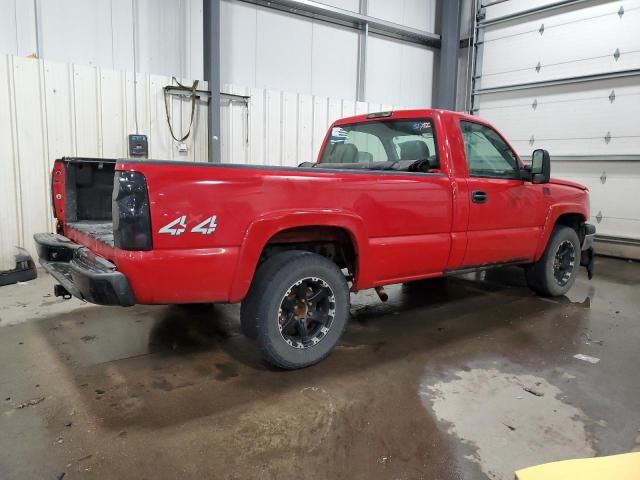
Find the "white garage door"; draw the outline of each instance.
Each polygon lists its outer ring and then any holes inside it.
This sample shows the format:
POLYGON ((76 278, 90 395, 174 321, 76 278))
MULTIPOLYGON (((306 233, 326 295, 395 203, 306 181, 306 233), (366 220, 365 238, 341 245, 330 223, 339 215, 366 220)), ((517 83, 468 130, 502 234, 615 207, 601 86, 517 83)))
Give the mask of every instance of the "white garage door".
POLYGON ((483 22, 488 24, 478 29, 479 45, 474 100, 474 113, 494 123, 507 137, 522 156, 527 157, 535 147, 548 149, 552 158, 552 175, 583 182, 591 189, 591 221, 597 225, 599 235, 608 241, 611 254, 625 244, 638 256, 640 236, 640 0, 617 2, 575 1, 571 2, 543 1, 495 0, 485 2, 483 22), (497 19, 546 5, 553 8, 490 25, 497 19))

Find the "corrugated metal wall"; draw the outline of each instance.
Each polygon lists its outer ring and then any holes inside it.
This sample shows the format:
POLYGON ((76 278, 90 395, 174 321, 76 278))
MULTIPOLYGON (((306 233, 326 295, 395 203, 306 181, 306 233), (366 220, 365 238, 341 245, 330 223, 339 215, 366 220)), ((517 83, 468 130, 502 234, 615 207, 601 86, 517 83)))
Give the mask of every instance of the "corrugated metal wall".
MULTIPOLYGON (((127 157, 126 135, 135 132, 133 73, 9 56, 0 56, 0 183, 0 270, 11 268, 13 245, 21 245, 33 252, 32 235, 37 232, 52 230, 53 224, 50 203, 49 178, 52 162, 62 156, 81 156, 113 158, 127 157)), ((188 149, 186 154, 179 153, 167 127, 162 87, 172 82, 170 77, 145 74, 137 74, 137 114, 139 131, 149 136, 150 158, 207 161, 206 116, 206 104, 199 100, 191 136, 186 142, 188 149)), ((180 131, 188 128, 190 113, 190 100, 173 97, 170 103, 170 113, 175 130, 180 131)))
POLYGON ((329 125, 336 119, 363 113, 393 110, 393 106, 380 104, 334 99, 328 97, 225 85, 223 91, 236 95, 249 97, 247 103, 236 100, 223 99, 221 108, 222 122, 222 162, 292 166, 296 166, 302 162, 315 160, 329 125))
MULTIPOLYGON (((600 235, 640 240, 640 206, 635 195, 640 188, 640 75, 628 77, 481 95, 477 115, 489 120, 504 133, 521 155, 529 156, 534 148, 548 148, 552 159, 552 175, 578 181, 588 186, 591 193, 591 221, 596 224, 600 235), (622 161, 620 155, 630 156, 622 161)), ((486 28, 482 54, 480 88, 484 88, 640 68, 640 0, 627 0, 623 2, 578 2, 574 5, 486 28)), ((552 0, 514 1, 494 3, 486 8, 486 18, 490 19, 539 5, 550 4, 552 0)))

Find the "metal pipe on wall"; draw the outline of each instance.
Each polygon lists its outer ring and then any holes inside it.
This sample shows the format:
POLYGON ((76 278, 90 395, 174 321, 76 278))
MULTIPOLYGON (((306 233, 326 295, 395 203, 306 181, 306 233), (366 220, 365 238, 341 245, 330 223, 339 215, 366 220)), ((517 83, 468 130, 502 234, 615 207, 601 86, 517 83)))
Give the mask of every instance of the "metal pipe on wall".
MULTIPOLYGON (((365 23, 362 27, 362 29, 358 39, 358 56, 357 75, 356 98, 359 101, 365 101, 366 95, 366 76, 367 54, 367 48, 369 33, 369 24, 365 23)), ((359 13, 366 16, 368 9, 368 0, 360 0, 359 7, 359 13)))
POLYGON ((204 77, 208 84, 208 88, 211 93, 208 109, 208 162, 221 163, 221 153, 220 138, 221 132, 220 105, 220 0, 203 0, 203 29, 204 77))

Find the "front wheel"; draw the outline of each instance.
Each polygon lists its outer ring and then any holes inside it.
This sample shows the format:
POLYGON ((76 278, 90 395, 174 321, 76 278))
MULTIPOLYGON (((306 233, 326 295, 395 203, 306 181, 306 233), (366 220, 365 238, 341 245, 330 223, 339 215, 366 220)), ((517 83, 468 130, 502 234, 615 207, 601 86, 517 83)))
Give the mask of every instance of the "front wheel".
POLYGON ((551 297, 563 295, 571 288, 576 278, 580 264, 581 252, 579 239, 575 230, 566 226, 559 225, 554 228, 542 257, 535 263, 526 268, 525 273, 527 284, 533 291, 542 296, 551 297))
POLYGON ((266 360, 276 366, 287 369, 303 368, 316 363, 328 356, 338 342, 346 326, 349 315, 349 287, 343 274, 333 262, 316 254, 300 251, 289 251, 274 256, 259 267, 249 292, 242 305, 244 330, 251 333, 266 360))

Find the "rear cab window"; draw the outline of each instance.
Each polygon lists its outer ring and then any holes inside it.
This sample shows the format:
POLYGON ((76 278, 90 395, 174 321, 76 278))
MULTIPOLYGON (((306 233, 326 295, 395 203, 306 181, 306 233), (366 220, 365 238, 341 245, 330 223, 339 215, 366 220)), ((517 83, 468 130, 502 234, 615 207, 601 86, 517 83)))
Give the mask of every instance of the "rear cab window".
POLYGON ((368 164, 374 168, 377 163, 393 164, 393 169, 401 170, 420 161, 421 169, 416 171, 438 170, 440 166, 433 123, 430 119, 404 119, 357 123, 332 127, 329 139, 322 154, 319 163, 329 166, 340 164, 341 168, 360 168, 368 164))

